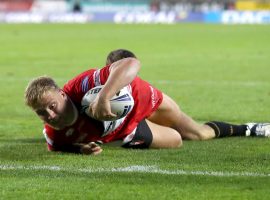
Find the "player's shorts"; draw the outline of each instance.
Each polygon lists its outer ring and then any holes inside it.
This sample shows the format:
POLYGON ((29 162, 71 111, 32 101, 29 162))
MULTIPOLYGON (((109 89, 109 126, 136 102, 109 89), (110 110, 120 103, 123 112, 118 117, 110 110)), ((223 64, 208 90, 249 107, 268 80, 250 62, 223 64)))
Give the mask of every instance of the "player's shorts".
POLYGON ((145 120, 142 120, 138 125, 134 136, 132 140, 127 143, 126 143, 121 147, 127 148, 140 149, 144 149, 149 148, 152 142, 153 138, 152 132, 151 131, 148 125, 145 120))

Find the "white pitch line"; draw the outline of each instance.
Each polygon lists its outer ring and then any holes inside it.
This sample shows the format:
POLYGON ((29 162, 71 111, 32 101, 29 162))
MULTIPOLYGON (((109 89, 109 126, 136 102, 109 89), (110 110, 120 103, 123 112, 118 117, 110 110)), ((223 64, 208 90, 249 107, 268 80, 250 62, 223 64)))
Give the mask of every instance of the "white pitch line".
POLYGON ((97 173, 123 173, 121 172, 130 173, 136 172, 141 173, 152 173, 156 174, 175 175, 189 175, 202 176, 225 177, 270 177, 270 173, 264 173, 244 172, 236 172, 208 171, 199 171, 177 170, 167 170, 159 169, 158 167, 154 166, 150 166, 136 165, 127 167, 113 168, 108 168, 90 169, 92 168, 78 169, 68 168, 57 166, 33 166, 13 165, 0 165, 0 170, 42 170, 57 171, 70 172, 97 173))

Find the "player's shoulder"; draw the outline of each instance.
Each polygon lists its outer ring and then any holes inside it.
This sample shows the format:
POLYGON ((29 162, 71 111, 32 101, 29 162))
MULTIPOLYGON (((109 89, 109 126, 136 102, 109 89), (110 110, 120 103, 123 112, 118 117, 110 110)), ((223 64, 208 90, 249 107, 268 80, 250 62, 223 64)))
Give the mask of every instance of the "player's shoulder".
POLYGON ((88 78, 92 76, 96 70, 97 69, 90 69, 88 70, 87 70, 79 74, 67 82, 64 86, 64 88, 70 86, 75 85, 81 83, 84 79, 88 77, 88 78))
POLYGON ((63 86, 63 90, 74 100, 73 98, 77 99, 78 97, 76 96, 81 96, 92 87, 93 87, 93 74, 95 73, 96 69, 91 69, 87 70, 74 77, 74 78, 70 80, 63 86))

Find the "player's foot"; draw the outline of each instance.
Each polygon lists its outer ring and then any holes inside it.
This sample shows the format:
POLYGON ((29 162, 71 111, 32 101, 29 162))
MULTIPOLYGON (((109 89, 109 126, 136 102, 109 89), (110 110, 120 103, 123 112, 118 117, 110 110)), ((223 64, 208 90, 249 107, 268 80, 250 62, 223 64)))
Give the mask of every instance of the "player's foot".
POLYGON ((266 137, 270 137, 270 123, 247 123, 246 126, 247 124, 246 136, 251 136, 266 137))

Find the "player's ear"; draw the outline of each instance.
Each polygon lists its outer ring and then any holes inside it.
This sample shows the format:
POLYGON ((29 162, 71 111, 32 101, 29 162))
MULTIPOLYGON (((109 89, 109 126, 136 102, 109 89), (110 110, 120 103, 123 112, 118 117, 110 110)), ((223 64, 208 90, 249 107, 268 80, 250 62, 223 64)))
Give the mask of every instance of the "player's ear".
POLYGON ((65 99, 67 98, 67 94, 61 89, 59 89, 59 92, 61 96, 65 99))

